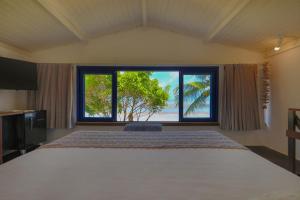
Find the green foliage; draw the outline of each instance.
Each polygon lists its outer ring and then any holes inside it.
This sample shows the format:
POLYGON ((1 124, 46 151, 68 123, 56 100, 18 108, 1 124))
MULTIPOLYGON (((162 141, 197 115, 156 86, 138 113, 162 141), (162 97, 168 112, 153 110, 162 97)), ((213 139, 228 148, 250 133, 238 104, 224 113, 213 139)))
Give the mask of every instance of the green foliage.
POLYGON ((154 114, 160 112, 163 108, 167 106, 167 101, 169 97, 169 90, 170 86, 163 88, 159 85, 159 81, 156 79, 150 79, 152 72, 126 72, 120 73, 119 71, 118 76, 118 112, 122 117, 121 121, 139 121, 142 116, 146 116, 147 121, 154 114))
MULTIPOLYGON (((197 81, 185 83, 183 87, 184 95, 184 101, 188 101, 186 102, 192 101, 190 105, 187 108, 184 114, 185 115, 192 113, 197 109, 206 105, 206 101, 207 99, 210 95, 210 81, 208 77, 209 76, 197 75, 196 74, 197 81)), ((174 99, 179 99, 179 89, 180 88, 176 87, 173 92, 176 98, 174 99)))
MULTIPOLYGON (((159 112, 166 106, 169 96, 170 85, 164 88, 159 85, 159 81, 156 79, 151 79, 151 72, 142 72, 118 72, 118 92, 117 90, 118 97, 117 102, 118 110, 118 114, 122 117, 121 121, 139 121, 142 116, 148 120, 154 114, 159 112)), ((111 109, 112 79, 111 75, 85 75, 85 112, 92 116, 98 115, 107 117, 111 115, 111 109)))
POLYGON ((101 117, 107 117, 111 116, 111 109, 112 87, 112 76, 110 75, 85 75, 85 111, 91 116, 99 115, 99 113, 101 117))

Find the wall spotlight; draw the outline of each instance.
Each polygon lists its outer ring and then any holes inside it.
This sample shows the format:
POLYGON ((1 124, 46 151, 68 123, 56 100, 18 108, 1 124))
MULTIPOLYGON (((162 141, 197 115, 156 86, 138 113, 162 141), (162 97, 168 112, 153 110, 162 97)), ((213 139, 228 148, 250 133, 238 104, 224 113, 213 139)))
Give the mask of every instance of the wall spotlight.
POLYGON ((277 44, 274 48, 274 51, 279 51, 281 47, 282 43, 282 36, 279 35, 278 38, 277 44))

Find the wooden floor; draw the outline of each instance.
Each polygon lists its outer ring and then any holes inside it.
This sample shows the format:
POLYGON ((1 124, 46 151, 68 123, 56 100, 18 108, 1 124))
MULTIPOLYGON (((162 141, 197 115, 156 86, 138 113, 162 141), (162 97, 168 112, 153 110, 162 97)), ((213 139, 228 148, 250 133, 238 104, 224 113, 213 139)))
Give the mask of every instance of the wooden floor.
MULTIPOLYGON (((288 158, 287 156, 283 154, 273 150, 267 147, 261 146, 247 146, 250 150, 264 158, 285 169, 289 171, 290 171, 288 164, 288 158)), ((299 176, 300 172, 300 161, 298 161, 297 164, 297 173, 299 176)))

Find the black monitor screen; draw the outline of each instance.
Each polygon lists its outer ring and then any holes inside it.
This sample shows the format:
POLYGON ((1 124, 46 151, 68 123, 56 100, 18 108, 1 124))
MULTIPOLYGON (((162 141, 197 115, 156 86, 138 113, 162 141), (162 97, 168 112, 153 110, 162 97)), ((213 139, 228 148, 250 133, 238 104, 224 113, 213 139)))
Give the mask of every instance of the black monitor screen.
POLYGON ((0 89, 5 89, 26 90, 36 90, 37 88, 37 68, 35 63, 17 60, 6 58, 0 57, 0 89))

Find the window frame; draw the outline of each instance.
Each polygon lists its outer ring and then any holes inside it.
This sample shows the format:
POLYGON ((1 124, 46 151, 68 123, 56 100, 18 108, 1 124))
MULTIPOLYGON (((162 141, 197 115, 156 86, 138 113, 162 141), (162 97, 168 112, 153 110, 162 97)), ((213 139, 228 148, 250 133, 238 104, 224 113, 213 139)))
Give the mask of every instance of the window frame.
POLYGON ((113 86, 116 78, 116 74, 114 71, 108 70, 103 70, 99 71, 92 68, 86 69, 82 69, 78 67, 77 70, 77 121, 92 122, 97 122, 101 121, 102 122, 110 122, 114 121, 115 116, 116 112, 114 109, 114 105, 116 100, 116 93, 114 90, 114 85, 112 88, 112 108, 111 117, 85 117, 85 81, 84 79, 86 74, 99 75, 111 75, 112 77, 112 84, 113 86))
POLYGON ((205 68, 206 69, 200 70, 196 70, 192 69, 183 71, 181 76, 178 78, 182 79, 180 80, 181 84, 179 88, 180 88, 180 95, 179 97, 180 99, 179 104, 180 102, 179 108, 181 109, 181 113, 179 115, 181 119, 179 120, 182 122, 217 122, 218 120, 218 70, 213 70, 205 68), (184 78, 185 75, 210 75, 210 116, 209 118, 193 117, 184 117, 183 109, 184 105, 184 96, 183 92, 184 78))
MULTIPOLYGON (((195 66, 191 67, 183 66, 141 66, 77 66, 77 122, 120 122, 117 119, 117 71, 152 71, 165 72, 169 71, 171 72, 178 71, 179 75, 179 107, 178 111, 179 117, 178 122, 218 122, 218 92, 219 66, 195 66), (211 93, 210 104, 210 118, 189 118, 183 116, 183 75, 194 75, 199 74, 211 75, 211 82, 210 89, 211 93), (112 74, 112 113, 111 117, 84 117, 85 100, 85 94, 84 75, 87 74, 112 74)), ((168 121, 160 121, 164 123, 168 123, 168 121)), ((170 121, 169 123, 174 123, 174 121, 170 121)))

